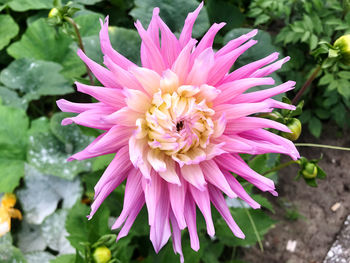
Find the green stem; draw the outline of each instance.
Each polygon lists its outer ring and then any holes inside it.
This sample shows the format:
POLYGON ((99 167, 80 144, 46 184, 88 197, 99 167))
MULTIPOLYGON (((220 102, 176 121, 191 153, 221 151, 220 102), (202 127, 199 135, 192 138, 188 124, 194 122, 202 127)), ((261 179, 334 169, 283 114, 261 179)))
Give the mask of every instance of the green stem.
POLYGON ((323 148, 339 150, 350 151, 350 148, 337 146, 327 145, 320 144, 306 143, 295 143, 295 146, 304 147, 314 147, 323 148))
MULTIPOLYGON (((64 19, 73 26, 74 30, 78 40, 78 45, 81 50, 85 53, 85 51, 81 36, 79 30, 78 26, 74 20, 72 18, 65 16, 64 19)), ((85 65, 90 82, 91 85, 94 85, 94 82, 92 74, 88 66, 85 63, 85 65)))
POLYGON ((302 87, 295 96, 292 101, 293 106, 294 105, 297 104, 300 98, 310 85, 312 82, 314 80, 321 69, 322 65, 318 65, 314 72, 312 74, 306 81, 302 87))
POLYGON ((257 229, 254 221, 248 209, 244 207, 243 203, 240 201, 241 204, 245 211, 252 226, 254 232, 256 236, 258 244, 259 244, 259 247, 262 252, 264 252, 263 244, 262 243, 261 238, 257 229))
POLYGON ((274 172, 284 168, 290 165, 295 163, 298 164, 298 161, 290 160, 292 161, 289 161, 285 163, 280 164, 277 166, 269 170, 262 174, 265 175, 266 175, 272 172, 274 172))

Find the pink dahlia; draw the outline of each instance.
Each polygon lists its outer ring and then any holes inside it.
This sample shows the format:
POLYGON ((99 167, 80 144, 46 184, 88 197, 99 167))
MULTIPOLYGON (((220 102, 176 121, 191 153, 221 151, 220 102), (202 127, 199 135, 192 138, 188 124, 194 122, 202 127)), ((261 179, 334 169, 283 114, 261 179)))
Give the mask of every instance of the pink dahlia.
POLYGON ((78 91, 89 94, 100 102, 94 103, 74 103, 61 99, 57 103, 62 111, 78 113, 76 117, 63 119, 62 125, 73 123, 106 131, 84 150, 73 155, 70 160, 81 160, 111 153, 117 153, 95 187, 95 198, 90 216, 92 217, 105 198, 126 179, 125 195, 123 209, 112 228, 121 228, 118 239, 127 235, 141 208, 146 204, 150 229, 150 238, 157 253, 172 235, 174 253, 179 253, 183 262, 181 243, 181 230, 188 228, 192 249, 199 250, 199 243, 196 226, 196 205, 204 216, 208 234, 212 237, 215 232, 211 214, 211 202, 225 220, 235 236, 245 238, 243 233, 233 219, 225 201, 224 194, 231 198, 241 198, 255 209, 261 207, 246 192, 231 172, 235 173, 262 190, 277 195, 273 181, 253 171, 240 157, 239 153, 260 154, 273 152, 287 154, 296 159, 300 156, 293 143, 265 129, 270 128, 290 132, 287 127, 279 123, 250 115, 262 112, 271 112, 274 108, 293 109, 295 107, 270 98, 293 88, 295 83, 291 81, 269 89, 245 93, 250 88, 261 85, 274 85, 274 80, 267 76, 281 67, 289 58, 276 61, 279 55, 275 53, 230 72, 232 66, 238 57, 258 41, 249 40, 257 33, 257 29, 231 41, 217 52, 211 47, 216 33, 223 27, 224 23, 214 24, 199 42, 191 37, 193 25, 203 4, 187 16, 179 39, 175 36, 159 16, 159 8, 154 9, 152 19, 146 31, 138 20, 135 25, 142 40, 141 49, 142 67, 137 66, 112 48, 108 34, 108 18, 101 24, 100 39, 106 68, 92 61, 79 49, 78 54, 104 87, 90 86, 76 82, 78 91))

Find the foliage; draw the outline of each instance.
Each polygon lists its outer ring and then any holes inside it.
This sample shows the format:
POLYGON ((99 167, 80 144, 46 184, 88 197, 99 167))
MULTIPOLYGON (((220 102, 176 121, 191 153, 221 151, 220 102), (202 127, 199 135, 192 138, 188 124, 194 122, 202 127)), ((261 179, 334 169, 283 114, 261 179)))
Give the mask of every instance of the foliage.
MULTIPOLYGON (((92 101, 74 90, 73 81, 88 82, 86 68, 76 54, 78 47, 76 33, 70 24, 64 19, 64 15, 71 16, 78 26, 87 55, 99 63, 103 64, 103 57, 99 47, 100 20, 109 15, 110 24, 109 31, 112 46, 135 63, 140 64, 140 39, 132 23, 138 18, 146 28, 154 7, 160 6, 160 16, 178 36, 188 12, 193 11, 200 2, 196 0, 177 0, 173 1, 139 0, 128 1, 118 0, 61 0, 0 0, 0 193, 13 192, 18 196, 20 208, 24 216, 23 221, 15 223, 10 233, 0 237, 0 262, 37 262, 66 263, 93 262, 93 253, 97 247, 106 246, 112 253, 112 262, 179 262, 179 256, 174 254, 170 241, 157 255, 149 240, 149 229, 145 208, 141 211, 129 235, 116 242, 117 231, 111 231, 109 227, 122 208, 125 184, 120 185, 106 200, 91 221, 86 219, 94 193, 94 186, 113 156, 99 157, 93 160, 66 162, 69 156, 84 149, 100 132, 74 125, 61 126, 62 118, 74 116, 58 112, 55 101, 62 97, 90 103, 92 101), (46 18, 53 7, 62 13, 59 19, 46 18)), ((298 89, 319 62, 319 56, 312 57, 310 51, 326 56, 327 52, 318 49, 320 40, 331 42, 347 31, 350 20, 348 9, 341 8, 340 2, 335 0, 320 1, 266 0, 239 1, 225 0, 207 0, 194 26, 194 37, 200 38, 213 22, 227 22, 215 39, 215 48, 219 48, 232 39, 248 32, 257 25, 260 32, 253 38, 260 41, 240 57, 235 64, 236 68, 264 57, 276 51, 293 58, 278 74, 271 74, 277 85, 289 79, 296 80, 298 89)), ((183 231, 183 248, 186 261, 199 263, 240 262, 238 255, 230 252, 257 244, 261 246, 263 237, 276 222, 270 216, 274 211, 274 205, 265 197, 257 193, 253 187, 242 180, 243 186, 264 209, 255 211, 238 199, 228 200, 232 214, 246 235, 246 239, 241 240, 234 237, 219 214, 213 208, 213 218, 216 229, 215 239, 210 239, 206 234, 204 219, 200 216, 197 224, 201 248, 197 253, 190 249, 188 233, 183 231)), ((346 128, 350 107, 349 66, 335 63, 324 66, 305 99, 305 109, 300 117, 315 137, 320 136, 325 121, 333 120, 341 127, 346 128)), ((243 156, 252 168, 277 182, 277 174, 274 170, 280 163, 279 155, 267 154, 254 157, 243 156)), ((285 124, 301 112, 300 106, 296 112, 280 112, 277 120, 285 124)), ((323 178, 324 173, 315 160, 308 161, 302 160, 300 174, 308 162, 318 166, 317 180, 323 178)), ((315 178, 305 180, 313 187, 316 183, 315 178)))

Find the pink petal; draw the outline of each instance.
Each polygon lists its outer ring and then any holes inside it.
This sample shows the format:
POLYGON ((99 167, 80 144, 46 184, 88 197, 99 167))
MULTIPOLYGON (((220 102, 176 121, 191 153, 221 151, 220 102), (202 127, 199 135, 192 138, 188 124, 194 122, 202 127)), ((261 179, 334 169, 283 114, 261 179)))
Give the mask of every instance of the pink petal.
POLYGON ((226 103, 232 103, 233 99, 238 96, 242 96, 246 95, 242 93, 251 88, 256 86, 265 85, 273 85, 275 82, 273 78, 245 78, 243 79, 237 80, 230 82, 226 82, 225 84, 221 85, 217 88, 221 90, 221 92, 215 100, 215 105, 226 103))
POLYGON ((206 50, 201 53, 200 54, 195 60, 192 67, 190 72, 187 77, 185 84, 199 86, 206 83, 208 75, 213 65, 214 61, 214 54, 212 48, 207 48, 206 50))
POLYGON ((205 181, 203 173, 201 167, 197 164, 194 164, 190 165, 184 165, 181 169, 181 173, 184 179, 191 184, 200 190, 204 190, 206 185, 206 181, 205 181))
POLYGON ((198 251, 200 247, 197 231, 196 220, 196 209, 195 204, 191 196, 192 195, 187 194, 186 196, 185 203, 185 216, 186 224, 187 224, 190 237, 191 247, 193 250, 198 251))
POLYGON ((96 152, 100 153, 102 155, 106 152, 115 152, 120 148, 123 146, 128 145, 128 141, 132 134, 134 130, 133 128, 121 126, 113 126, 110 130, 106 132, 104 137, 102 138, 92 146, 89 150, 89 151, 93 153, 96 152))
POLYGON ((143 88, 149 95, 153 96, 153 94, 157 92, 160 88, 160 80, 161 78, 159 74, 151 69, 138 67, 134 67, 130 68, 130 70, 135 77, 141 84, 143 88))
POLYGON ((130 173, 128 174, 126 183, 125 188, 125 193, 124 198, 123 209, 117 220, 115 222, 112 227, 112 229, 115 229, 120 227, 129 215, 130 213, 134 208, 135 204, 139 202, 140 198, 142 200, 144 196, 141 184, 141 180, 142 176, 138 170, 136 169, 132 169, 130 173))
POLYGON ((138 112, 134 111, 127 107, 124 107, 119 110, 109 115, 104 117, 103 119, 106 123, 117 124, 118 124, 122 126, 131 126, 135 127, 136 125, 136 120, 144 116, 142 114, 138 112))
POLYGON ((80 113, 85 111, 90 110, 97 108, 99 108, 105 104, 101 103, 76 103, 68 101, 64 99, 59 99, 61 100, 56 101, 56 103, 60 110, 64 112, 80 113))
POLYGON ((241 138, 237 136, 237 137, 231 135, 230 137, 225 135, 222 135, 221 137, 213 141, 216 143, 222 143, 220 142, 226 143, 220 148, 226 152, 245 153, 246 153, 252 150, 253 147, 250 145, 239 139, 241 138))
POLYGON ((212 184, 217 187, 221 190, 227 195, 232 198, 236 198, 236 195, 231 189, 225 178, 215 161, 211 160, 201 162, 200 166, 202 169, 206 179, 207 180, 212 184))
POLYGON ((144 114, 150 107, 151 109, 151 99, 143 92, 139 90, 128 89, 124 89, 124 93, 126 97, 126 101, 128 108, 136 112, 144 114))
POLYGON ((176 165, 174 161, 170 158, 165 156, 164 161, 166 165, 166 171, 160 171, 158 172, 161 177, 166 181, 171 184, 176 184, 180 186, 181 184, 180 180, 177 173, 175 169, 176 167, 176 165))
POLYGON ((264 66, 274 61, 278 58, 279 53, 277 52, 276 52, 264 58, 241 67, 231 73, 227 76, 225 78, 223 82, 230 82, 234 80, 240 79, 248 77, 254 72, 263 66, 264 66))
POLYGON ((293 81, 288 81, 286 82, 273 88, 266 89, 249 93, 243 94, 237 97, 232 100, 232 103, 234 103, 259 102, 265 100, 279 94, 284 93, 290 90, 294 89, 295 82, 293 81))
POLYGON ((189 184, 189 188, 193 198, 203 215, 205 219, 207 228, 207 232, 209 236, 214 236, 215 234, 214 224, 213 224, 211 212, 210 203, 209 193, 207 189, 201 191, 189 184))
POLYGON ((216 163, 217 163, 222 167, 237 174, 263 191, 268 191, 274 195, 278 195, 275 190, 274 182, 270 179, 263 176, 259 174, 250 168, 238 154, 224 154, 215 158, 216 163))
POLYGON ((116 78, 113 73, 108 70, 92 60, 85 55, 82 50, 79 49, 77 53, 78 55, 84 62, 89 68, 97 79, 106 87, 111 88, 121 88, 121 87, 118 83, 116 78))
POLYGON ((212 47, 215 36, 220 29, 225 26, 226 23, 218 23, 220 24, 214 23, 210 28, 205 34, 202 38, 200 42, 199 42, 192 55, 192 59, 196 59, 199 55, 207 49, 212 47))
MULTIPOLYGON (((144 49, 141 50, 141 56, 146 55, 147 59, 147 67, 154 70, 158 73, 160 74, 166 67, 162 56, 159 49, 149 34, 145 31, 140 22, 140 21, 135 22, 135 26, 137 29, 142 40, 142 44, 144 45, 144 49)), ((143 62, 144 64, 144 59, 143 62)))
POLYGON ((225 200, 221 192, 215 187, 209 184, 208 189, 210 194, 210 198, 213 204, 225 220, 227 224, 230 228, 233 233, 236 237, 244 239, 245 237, 244 233, 243 233, 233 219, 225 200))
POLYGON ((174 252, 179 254, 180 256, 180 262, 183 263, 184 263, 184 258, 181 245, 181 231, 179 226, 177 222, 173 213, 171 211, 170 213, 170 217, 172 228, 172 238, 173 248, 174 252))
POLYGON ((252 73, 250 77, 263 77, 271 74, 271 73, 276 71, 280 69, 284 63, 288 62, 290 59, 290 57, 288 56, 270 65, 266 66, 263 68, 257 70, 253 73, 252 73))
POLYGON ((224 55, 231 52, 233 50, 237 48, 242 44, 251 38, 255 36, 258 32, 258 31, 256 28, 248 33, 241 36, 228 42, 226 45, 216 52, 215 57, 216 58, 224 55))
POLYGON ((125 97, 120 89, 107 88, 87 85, 81 83, 75 82, 78 91, 89 95, 102 102, 111 106, 112 107, 116 108, 120 108, 126 105, 125 101, 125 97))
POLYGON ((195 21, 199 13, 202 8, 204 3, 202 1, 197 8, 196 9, 196 10, 188 14, 188 15, 185 21, 184 26, 180 35, 179 41, 182 47, 186 46, 189 41, 190 41, 192 34, 192 29, 195 21))
POLYGON ((250 205, 253 209, 257 209, 261 207, 259 203, 258 203, 253 199, 248 194, 243 187, 233 175, 227 171, 223 171, 223 173, 231 188, 237 195, 240 198, 250 205))
POLYGON ((184 84, 185 81, 188 75, 190 64, 190 58, 191 52, 193 48, 197 42, 197 40, 193 39, 191 39, 182 50, 175 61, 172 67, 172 71, 178 76, 180 85, 184 84))
POLYGON ((187 188, 187 183, 182 180, 183 181, 181 185, 181 186, 173 184, 168 184, 169 197, 171 206, 173 212, 180 229, 184 229, 186 226, 185 218, 184 217, 184 213, 185 199, 187 188))
POLYGON ((256 44, 258 42, 255 40, 250 40, 248 42, 236 49, 235 49, 229 53, 216 58, 215 57, 215 62, 213 68, 210 72, 208 78, 208 82, 206 82, 210 85, 215 85, 220 82, 227 73, 229 73, 230 68, 231 68, 239 56, 241 55, 248 49, 252 46, 256 44))
POLYGON ((129 69, 127 68, 134 65, 136 65, 130 61, 113 49, 110 42, 108 31, 108 15, 105 19, 105 23, 103 25, 102 20, 100 20, 101 24, 101 30, 99 35, 100 37, 100 42, 102 53, 107 56, 116 64, 120 66, 125 69, 129 69))
POLYGON ((263 118, 255 117, 242 117, 226 125, 225 132, 225 134, 234 134, 249 130, 252 130, 260 128, 270 128, 275 129, 286 132, 290 132, 289 128, 286 126, 278 122, 263 118))

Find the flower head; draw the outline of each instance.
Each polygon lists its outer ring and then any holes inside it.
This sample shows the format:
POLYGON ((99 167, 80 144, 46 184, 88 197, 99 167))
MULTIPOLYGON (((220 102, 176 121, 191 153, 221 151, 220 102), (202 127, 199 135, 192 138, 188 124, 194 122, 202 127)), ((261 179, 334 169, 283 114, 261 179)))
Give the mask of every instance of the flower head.
POLYGON ((296 159, 300 156, 292 142, 265 129, 269 128, 290 132, 286 126, 270 120, 248 115, 263 112, 270 112, 275 108, 294 109, 294 106, 277 101, 270 97, 293 89, 295 83, 290 81, 272 88, 249 93, 244 93, 250 88, 261 85, 274 85, 274 80, 267 76, 281 67, 289 58, 277 60, 278 52, 230 72, 232 66, 238 57, 257 42, 251 39, 258 31, 253 31, 229 42, 226 46, 215 52, 212 47, 215 35, 225 24, 214 24, 199 42, 192 38, 192 27, 203 3, 196 10, 188 15, 179 39, 174 35, 159 16, 159 9, 155 8, 147 31, 138 20, 135 25, 142 40, 141 49, 142 67, 137 66, 112 48, 108 35, 108 17, 102 25, 100 40, 106 68, 90 60, 81 50, 77 52, 104 87, 96 87, 76 83, 78 90, 94 97, 99 103, 74 103, 59 99, 58 104, 62 111, 80 113, 76 116, 63 120, 63 125, 74 123, 106 131, 84 150, 73 155, 70 159, 81 160, 111 153, 117 153, 95 187, 95 198, 90 216, 94 214, 106 197, 126 179, 126 183, 123 209, 112 228, 121 228, 117 239, 127 235, 139 211, 146 203, 150 228, 150 238, 157 253, 165 245, 171 235, 175 251, 182 256, 181 243, 181 230, 188 228, 192 249, 199 250, 199 243, 196 227, 196 205, 205 218, 208 235, 213 236, 215 232, 210 207, 212 203, 223 217, 234 234, 241 239, 245 236, 233 219, 225 201, 224 194, 232 198, 241 198, 254 208, 261 207, 246 192, 230 171, 234 172, 260 189, 277 195, 273 181, 253 171, 240 157, 239 153, 260 154, 272 152, 287 154, 296 159))

